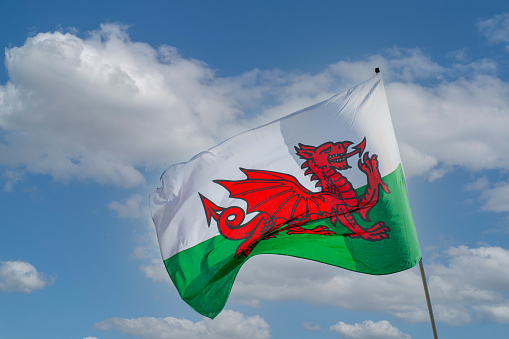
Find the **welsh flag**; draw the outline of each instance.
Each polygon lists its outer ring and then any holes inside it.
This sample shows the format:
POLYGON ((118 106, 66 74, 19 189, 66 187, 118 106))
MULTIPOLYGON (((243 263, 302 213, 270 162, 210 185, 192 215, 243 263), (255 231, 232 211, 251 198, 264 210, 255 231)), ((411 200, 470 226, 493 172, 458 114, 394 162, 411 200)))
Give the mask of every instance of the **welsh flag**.
POLYGON ((395 273, 412 267, 420 261, 421 255, 407 193, 401 161, 380 72, 370 80, 321 102, 263 126, 245 132, 193 157, 190 161, 172 166, 161 176, 162 186, 151 195, 152 213, 165 266, 182 299, 202 315, 213 318, 220 313, 226 303, 237 273, 246 260, 258 254, 279 254, 313 260, 358 272, 377 275, 395 273))

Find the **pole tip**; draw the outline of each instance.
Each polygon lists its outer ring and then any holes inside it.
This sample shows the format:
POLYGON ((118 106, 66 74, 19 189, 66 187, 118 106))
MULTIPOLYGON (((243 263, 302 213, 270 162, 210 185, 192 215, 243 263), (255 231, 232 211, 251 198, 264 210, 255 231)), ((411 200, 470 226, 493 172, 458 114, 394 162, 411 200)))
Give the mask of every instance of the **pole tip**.
POLYGON ((375 69, 375 73, 377 74, 381 71, 380 70, 377 66, 375 69))

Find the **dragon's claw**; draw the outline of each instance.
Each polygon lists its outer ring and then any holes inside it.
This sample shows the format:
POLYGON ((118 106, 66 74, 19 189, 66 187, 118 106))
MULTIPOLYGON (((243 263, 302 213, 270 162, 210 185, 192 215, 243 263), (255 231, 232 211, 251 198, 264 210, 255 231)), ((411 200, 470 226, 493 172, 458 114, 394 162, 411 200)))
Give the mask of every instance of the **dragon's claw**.
POLYGON ((364 239, 372 241, 376 241, 385 239, 389 238, 389 234, 390 228, 382 222, 379 222, 370 228, 366 229, 366 233, 363 237, 364 239))
POLYGON ((390 228, 384 223, 382 222, 378 222, 373 226, 369 228, 363 230, 362 232, 350 234, 349 236, 352 238, 361 238, 365 240, 372 241, 377 241, 381 240, 388 239, 389 237, 390 228))
POLYGON ((366 152, 363 157, 362 162, 360 159, 359 162, 359 169, 367 175, 369 175, 373 173, 378 171, 378 164, 377 155, 373 155, 370 159, 369 154, 369 152, 366 152))

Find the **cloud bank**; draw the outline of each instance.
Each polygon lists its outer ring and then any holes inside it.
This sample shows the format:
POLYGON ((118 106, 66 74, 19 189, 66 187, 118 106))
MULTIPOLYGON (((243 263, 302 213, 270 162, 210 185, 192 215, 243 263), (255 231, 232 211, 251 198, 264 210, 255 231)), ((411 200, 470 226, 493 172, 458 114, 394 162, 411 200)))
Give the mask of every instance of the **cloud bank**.
POLYGON ((475 171, 490 169, 509 170, 509 158, 504 145, 509 144, 509 84, 497 77, 497 63, 488 59, 453 64, 446 66, 438 64, 418 49, 393 48, 357 61, 339 61, 314 74, 276 70, 253 70, 231 77, 219 77, 205 62, 184 57, 172 46, 153 47, 145 43, 131 41, 125 27, 109 23, 81 38, 77 34, 58 32, 40 33, 26 40, 24 45, 6 49, 6 65, 10 80, 0 90, 0 163, 4 168, 4 190, 9 191, 28 174, 46 174, 57 180, 89 180, 126 187, 136 186, 145 182, 144 169, 162 169, 173 163, 187 160, 193 155, 241 131, 280 117, 329 97, 336 92, 372 77, 374 67, 382 67, 396 132, 400 143, 407 176, 423 175, 435 180, 456 166, 475 171))
MULTIPOLYGON (((232 290, 231 300, 257 307, 265 300, 298 300, 315 304, 330 305, 358 311, 372 311, 387 312, 404 321, 413 322, 429 321, 427 308, 419 270, 415 268, 392 275, 382 276, 371 276, 352 272, 313 262, 295 258, 270 255, 262 255, 250 259, 241 270, 232 290)), ((447 264, 434 263, 426 266, 426 272, 436 320, 451 325, 459 326, 475 322, 484 322, 509 323, 509 250, 498 247, 487 247, 471 248, 462 246, 449 248, 442 257, 447 264)))
POLYGON ((397 328, 393 326, 387 321, 383 320, 378 322, 375 322, 368 320, 361 323, 357 323, 352 325, 340 322, 330 327, 331 331, 341 334, 342 338, 347 339, 412 339, 409 335, 403 333, 397 328))
POLYGON ((111 318, 95 324, 94 328, 98 330, 117 330, 129 336, 139 336, 143 339, 155 338, 166 339, 178 339, 182 338, 197 339, 225 339, 229 338, 234 339, 240 338, 253 339, 263 339, 270 338, 270 327, 260 316, 247 317, 240 313, 229 310, 224 310, 218 317, 213 320, 206 318, 202 321, 194 323, 190 320, 173 318, 174 317, 160 318, 146 317, 130 319, 120 318, 111 318))
POLYGON ((27 40, 23 46, 6 49, 6 62, 10 81, 0 89, 0 126, 3 131, 2 164, 22 166, 32 173, 48 174, 57 179, 91 179, 98 182, 107 182, 128 187, 142 183, 145 179, 137 167, 165 164, 169 160, 179 159, 214 143, 213 137, 224 123, 230 121, 239 113, 235 101, 230 99, 228 84, 216 83, 211 69, 202 62, 181 58, 175 48, 164 46, 155 49, 146 44, 131 42, 123 27, 115 25, 104 25, 84 39, 69 33, 41 33, 27 40))
MULTIPOLYGON (((496 43, 500 43, 509 44, 509 13, 505 13, 499 14, 491 18, 484 20, 478 21, 477 26, 480 30, 490 42, 496 43)), ((509 49, 506 45, 506 50, 509 50, 509 49)))
POLYGON ((19 292, 28 293, 45 288, 45 287, 54 283, 55 279, 47 277, 44 273, 38 272, 36 268, 28 262, 22 261, 0 261, 0 291, 7 292, 19 292))

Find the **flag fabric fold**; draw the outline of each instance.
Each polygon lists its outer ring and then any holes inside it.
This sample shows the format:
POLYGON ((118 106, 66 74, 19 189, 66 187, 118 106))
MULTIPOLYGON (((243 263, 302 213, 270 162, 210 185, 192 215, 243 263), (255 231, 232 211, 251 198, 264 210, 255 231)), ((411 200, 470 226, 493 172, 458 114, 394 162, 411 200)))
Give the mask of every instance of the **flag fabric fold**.
POLYGON ((223 310, 238 271, 247 259, 257 254, 279 254, 313 260, 367 274, 390 274, 410 268, 417 264, 421 255, 407 193, 403 170, 382 80, 380 72, 372 79, 317 104, 260 127, 244 132, 194 157, 190 161, 172 166, 161 177, 162 185, 151 196, 151 208, 163 260, 169 275, 184 301, 201 314, 213 318, 223 310))

